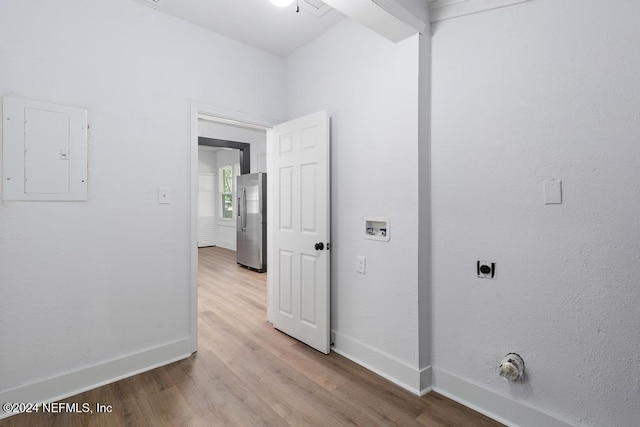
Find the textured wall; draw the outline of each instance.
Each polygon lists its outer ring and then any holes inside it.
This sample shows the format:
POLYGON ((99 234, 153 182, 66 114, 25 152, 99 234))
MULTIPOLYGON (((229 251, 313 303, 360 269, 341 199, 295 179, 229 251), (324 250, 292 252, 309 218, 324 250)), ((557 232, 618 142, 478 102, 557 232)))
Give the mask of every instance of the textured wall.
POLYGON ((57 2, 5 0, 0 3, 0 49, 0 93, 87 108, 90 125, 88 202, 36 203, 0 202, 0 392, 122 357, 189 336, 190 259, 190 100, 266 118, 282 116, 282 60, 187 24, 129 0, 62 0, 57 2), (158 186, 172 187, 172 205, 157 204, 158 186))
POLYGON ((433 29, 433 98, 432 135, 434 264, 433 275, 434 365, 466 380, 581 426, 636 426, 640 417, 640 333, 640 288, 640 187, 637 182, 640 165, 640 33, 638 29, 640 3, 621 0, 603 3, 595 0, 536 0, 516 6, 437 23, 433 29), (502 355, 514 350, 525 358, 528 379, 522 384, 511 384, 498 377, 495 369, 502 355), (563 180, 563 205, 543 205, 542 181, 553 178, 563 180), (475 279, 475 261, 479 259, 497 261, 496 281, 475 279))

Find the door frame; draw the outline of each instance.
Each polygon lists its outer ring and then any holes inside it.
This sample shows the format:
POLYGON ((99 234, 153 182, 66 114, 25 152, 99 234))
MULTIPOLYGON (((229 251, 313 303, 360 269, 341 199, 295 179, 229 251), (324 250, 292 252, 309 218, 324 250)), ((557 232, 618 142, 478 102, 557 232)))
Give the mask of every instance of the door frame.
POLYGON ((199 103, 191 102, 190 107, 190 143, 191 147, 190 166, 190 249, 189 253, 190 261, 189 296, 190 304, 189 323, 192 353, 197 352, 198 338, 198 285, 197 281, 198 269, 197 224, 198 184, 198 120, 202 119, 245 128, 268 131, 275 125, 285 120, 266 118, 199 103))

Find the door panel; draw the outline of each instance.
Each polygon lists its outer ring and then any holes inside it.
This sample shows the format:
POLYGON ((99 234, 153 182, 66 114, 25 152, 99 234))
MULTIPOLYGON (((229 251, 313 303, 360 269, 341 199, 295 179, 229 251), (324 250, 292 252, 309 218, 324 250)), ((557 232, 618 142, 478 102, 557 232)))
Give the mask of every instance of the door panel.
POLYGON ((268 277, 268 317, 275 327, 324 353, 329 353, 329 295, 330 261, 328 247, 330 229, 329 144, 329 121, 327 113, 323 111, 276 126, 269 132, 267 147, 270 158, 270 175, 276 179, 270 181, 270 191, 273 196, 269 207, 272 220, 269 226, 271 252, 277 255, 278 261, 268 277), (316 243, 322 243, 322 249, 316 249, 316 243))
POLYGON ((280 177, 279 184, 279 196, 280 204, 279 202, 280 211, 278 212, 278 216, 280 227, 280 231, 292 231, 293 201, 293 167, 282 167, 279 172, 280 177))
POLYGON ((278 276, 279 282, 277 288, 278 289, 279 301, 278 311, 282 314, 292 316, 292 273, 293 261, 292 263, 293 253, 288 251, 280 250, 280 255, 279 272, 278 276))
POLYGON ((302 272, 301 277, 301 320, 308 325, 315 327, 316 323, 315 305, 316 301, 316 278, 317 274, 316 270, 317 258, 313 255, 302 254, 301 260, 302 258, 301 267, 302 272))
POLYGON ((316 201, 317 198, 316 189, 318 185, 316 178, 316 169, 317 165, 313 164, 314 165, 302 165, 301 170, 301 224, 303 232, 312 233, 316 233, 316 208, 317 210, 316 201))

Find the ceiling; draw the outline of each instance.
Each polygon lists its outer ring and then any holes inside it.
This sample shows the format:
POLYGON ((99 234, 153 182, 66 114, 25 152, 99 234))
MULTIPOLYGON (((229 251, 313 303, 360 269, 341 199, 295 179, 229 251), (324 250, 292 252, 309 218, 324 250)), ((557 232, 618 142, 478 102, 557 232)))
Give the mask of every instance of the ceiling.
POLYGON ((286 57, 346 17, 342 14, 326 5, 321 0, 299 0, 300 11, 296 14, 296 2, 289 6, 282 8, 276 7, 267 0, 137 0, 159 10, 204 28, 281 57, 286 57))
MULTIPOLYGON (((201 27, 280 57, 286 57, 342 20, 346 19, 345 15, 330 7, 321 0, 297 0, 300 12, 296 13, 296 0, 289 6, 282 8, 274 6, 269 0, 135 0, 153 8, 192 23, 201 27)), ((529 0, 370 0, 374 3, 391 5, 398 4, 420 17, 422 9, 426 2, 430 13, 422 17, 434 22, 525 2, 529 0)), ((351 1, 362 5, 365 1, 341 0, 341 4, 347 4, 351 1)))

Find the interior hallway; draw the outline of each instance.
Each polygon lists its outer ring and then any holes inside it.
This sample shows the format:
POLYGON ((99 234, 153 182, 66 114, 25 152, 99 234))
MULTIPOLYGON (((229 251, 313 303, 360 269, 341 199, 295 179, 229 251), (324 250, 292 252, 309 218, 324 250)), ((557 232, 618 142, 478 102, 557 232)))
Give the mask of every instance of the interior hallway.
POLYGON ((319 425, 326 426, 358 425, 365 426, 495 426, 499 424, 436 393, 418 397, 335 353, 325 356, 272 328, 266 321, 266 275, 253 272, 236 265, 234 251, 213 247, 199 249, 199 351, 195 356, 68 398, 65 402, 82 404, 87 402, 94 411, 96 403, 113 406, 112 412, 99 414, 23 414, 0 421, 3 426, 252 426, 260 425, 285 426, 319 425))

